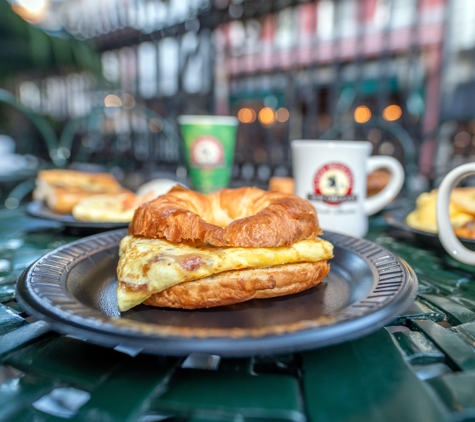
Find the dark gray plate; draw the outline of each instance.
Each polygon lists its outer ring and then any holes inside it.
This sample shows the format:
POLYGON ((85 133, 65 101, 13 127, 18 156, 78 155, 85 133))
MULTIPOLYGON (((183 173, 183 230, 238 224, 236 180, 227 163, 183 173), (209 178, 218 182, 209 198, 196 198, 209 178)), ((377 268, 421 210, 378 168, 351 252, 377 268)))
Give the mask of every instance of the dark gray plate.
POLYGON ((417 290, 417 278, 409 266, 389 251, 369 241, 331 233, 324 236, 335 245, 335 256, 331 261, 331 272, 320 285, 299 294, 263 300, 254 300, 235 305, 193 311, 151 307, 142 305, 122 314, 118 313, 115 290, 119 240, 125 235, 125 230, 117 230, 81 239, 49 253, 35 263, 22 274, 17 284, 17 300, 28 313, 52 323, 53 328, 62 333, 69 334, 100 345, 130 347, 154 354, 185 355, 194 352, 211 353, 223 356, 247 356, 259 354, 285 353, 330 345, 359 337, 377 330, 407 308, 415 298, 417 290))
MULTIPOLYGON (((387 223, 401 232, 399 237, 408 237, 411 239, 418 241, 427 245, 439 248, 443 248, 437 234, 416 229, 406 224, 406 217, 414 208, 403 207, 399 209, 390 211, 384 213, 384 217, 387 223)), ((467 248, 474 249, 475 245, 475 239, 467 238, 459 238, 462 244, 464 244, 467 248)))
POLYGON ((128 227, 129 223, 123 222, 85 222, 76 220, 71 214, 58 214, 51 210, 41 201, 33 201, 27 204, 26 209, 27 214, 33 217, 50 220, 60 223, 65 226, 80 229, 92 230, 96 231, 103 230, 110 230, 128 227))

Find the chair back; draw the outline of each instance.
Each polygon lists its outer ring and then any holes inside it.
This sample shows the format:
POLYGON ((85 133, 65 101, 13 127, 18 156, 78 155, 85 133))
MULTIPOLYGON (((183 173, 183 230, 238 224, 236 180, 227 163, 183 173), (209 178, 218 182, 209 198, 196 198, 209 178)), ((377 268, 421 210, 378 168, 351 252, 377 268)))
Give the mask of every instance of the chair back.
POLYGON ((167 175, 171 178, 182 179, 186 174, 182 143, 177 131, 167 120, 150 109, 137 104, 132 108, 128 109, 121 106, 113 107, 101 107, 95 108, 87 115, 78 119, 70 121, 65 127, 60 138, 58 152, 62 161, 60 165, 78 168, 96 167, 105 171, 110 171, 120 178, 120 174, 141 174, 143 179, 149 179, 156 175, 163 177, 167 175))

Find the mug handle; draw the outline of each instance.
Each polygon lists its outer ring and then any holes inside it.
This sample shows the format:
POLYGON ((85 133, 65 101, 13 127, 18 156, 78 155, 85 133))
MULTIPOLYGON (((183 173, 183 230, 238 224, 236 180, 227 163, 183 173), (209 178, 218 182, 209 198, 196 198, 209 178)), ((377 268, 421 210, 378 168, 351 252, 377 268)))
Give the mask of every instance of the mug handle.
POLYGON ((384 169, 388 170, 391 176, 388 185, 380 192, 370 198, 366 198, 364 205, 366 215, 372 215, 379 211, 396 197, 400 191, 404 183, 405 176, 403 167, 397 159, 387 156, 372 156, 368 158, 367 165, 367 172, 368 174, 378 169, 384 169))
POLYGON ((453 230, 450 220, 449 208, 451 191, 463 178, 475 174, 475 163, 467 163, 454 169, 445 176, 439 187, 437 197, 436 208, 436 212, 439 238, 445 250, 454 258, 463 263, 471 265, 475 265, 475 252, 471 251, 464 246, 462 244, 456 236, 453 230))

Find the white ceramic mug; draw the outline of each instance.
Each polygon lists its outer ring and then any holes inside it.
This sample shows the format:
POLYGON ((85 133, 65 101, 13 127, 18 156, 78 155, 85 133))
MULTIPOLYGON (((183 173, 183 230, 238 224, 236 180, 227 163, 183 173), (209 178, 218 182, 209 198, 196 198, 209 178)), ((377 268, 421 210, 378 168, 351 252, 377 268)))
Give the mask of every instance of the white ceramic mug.
POLYGON ((475 252, 468 249, 461 243, 454 233, 453 228, 451 224, 449 212, 450 198, 453 188, 464 178, 471 175, 475 175, 475 163, 468 163, 455 168, 446 175, 442 181, 439 187, 437 196, 436 211, 438 230, 438 235, 441 242, 446 251, 453 257, 461 262, 475 266, 475 252))
POLYGON ((332 141, 296 140, 291 143, 295 189, 296 194, 312 203, 317 211, 320 226, 324 229, 357 237, 363 237, 368 231, 368 216, 377 212, 395 198, 402 188, 404 181, 404 171, 399 161, 394 158, 386 156, 370 156, 372 149, 371 143, 363 141, 332 141), (391 176, 388 184, 380 193, 366 199, 367 175, 371 172, 382 168, 388 170, 391 176))

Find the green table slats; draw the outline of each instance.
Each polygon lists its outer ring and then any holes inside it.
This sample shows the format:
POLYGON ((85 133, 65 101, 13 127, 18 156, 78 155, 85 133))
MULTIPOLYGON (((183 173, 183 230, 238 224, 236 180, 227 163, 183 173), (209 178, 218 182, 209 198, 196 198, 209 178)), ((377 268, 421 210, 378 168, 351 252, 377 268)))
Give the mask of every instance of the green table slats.
POLYGON ((448 320, 450 324, 455 325, 461 324, 473 321, 475 320, 475 312, 474 312, 446 297, 439 296, 431 294, 421 294, 420 297, 438 309, 443 309, 445 314, 448 316, 448 320))
POLYGON ((475 373, 471 372, 467 372, 463 373, 455 373, 443 375, 429 380, 429 383, 441 398, 447 408, 451 410, 455 415, 454 419, 462 420, 466 419, 471 421, 475 416, 475 373))
POLYGON ((384 329, 363 338, 335 346, 293 354, 260 356, 244 359, 216 359, 192 359, 182 367, 183 359, 157 357, 140 354, 136 357, 54 333, 46 322, 28 319, 14 300, 16 278, 26 266, 45 253, 75 239, 54 223, 29 218, 20 210, 0 210, 0 303, 0 380, 0 420, 8 422, 111 421, 143 421, 167 419, 171 422, 236 421, 250 422, 259 421, 429 421, 470 421, 475 419, 475 268, 457 262, 442 251, 406 239, 397 239, 381 217, 372 217, 368 238, 398 254, 413 267, 420 281, 419 296, 415 302, 384 329), (69 419, 60 418, 53 410, 38 406, 57 391, 73 387, 88 395, 87 401, 80 403, 69 419), (217 364, 201 367, 191 365, 210 361, 217 364))
POLYGON ((220 362, 219 366, 219 370, 223 372, 233 372, 231 373, 240 372, 250 374, 252 373, 254 365, 252 359, 240 358, 230 358, 224 360, 220 362))
POLYGON ((472 277, 471 282, 461 285, 459 290, 453 293, 452 295, 448 296, 451 300, 461 304, 463 306, 473 310, 475 309, 475 286, 473 286, 473 279, 472 277))
MULTIPOLYGON (((14 284, 6 284, 8 285, 4 285, 0 286, 0 303, 8 302, 9 301, 15 298, 15 288, 14 284)), ((17 278, 16 276, 15 279, 17 278)))
POLYGON ((43 321, 37 321, 27 325, 22 326, 18 329, 1 336, 0 337, 0 359, 9 353, 20 347, 28 344, 39 337, 51 331, 49 324, 43 321))
POLYGON ((125 422, 134 421, 149 407, 149 403, 154 394, 158 394, 167 388, 167 382, 178 363, 179 359, 165 359, 154 356, 143 356, 132 359, 126 363, 117 371, 107 378, 94 392, 90 400, 81 408, 72 421, 96 421, 106 420, 112 422, 125 422))
POLYGON ((258 374, 274 373, 275 374, 286 374, 298 376, 299 372, 301 369, 301 360, 299 354, 285 354, 287 355, 282 355, 260 356, 254 359, 252 370, 253 373, 258 374))
POLYGON ((7 356, 4 362, 25 372, 53 379, 60 379, 76 388, 90 390, 99 386, 111 372, 131 359, 129 356, 110 349, 96 346, 76 339, 65 337, 56 337, 52 339, 44 339, 22 349, 7 356))
POLYGON ((447 357, 458 369, 468 371, 475 370, 475 351, 472 346, 465 342, 452 331, 445 328, 430 320, 422 321, 413 321, 414 326, 425 334, 442 350, 443 350, 447 357))
POLYGON ((391 335, 384 330, 380 330, 374 334, 358 340, 329 348, 302 353, 303 361, 303 379, 306 405, 311 421, 407 421, 445 421, 447 416, 443 407, 434 399, 434 395, 424 383, 417 378, 394 345, 391 335))
POLYGON ((152 408, 164 413, 187 417, 212 418, 214 413, 216 420, 235 420, 239 414, 246 420, 251 419, 267 420, 304 421, 303 402, 300 396, 299 381, 294 377, 283 375, 250 375, 239 372, 208 371, 189 369, 178 369, 170 380, 167 391, 152 403, 152 408))
POLYGON ((430 364, 425 363, 420 365, 415 364, 411 366, 415 372, 418 378, 422 380, 429 380, 444 374, 451 373, 453 372, 451 368, 444 363, 439 362, 430 364))
POLYGON ((420 278, 420 274, 418 277, 419 285, 419 291, 420 293, 433 294, 437 294, 439 293, 439 289, 438 289, 427 282, 423 279, 420 278))
POLYGON ((28 323, 25 320, 12 310, 9 308, 0 304, 0 337, 5 334, 22 326, 28 323))
POLYGON ((39 398, 50 391, 55 386, 55 381, 28 376, 24 376, 24 377, 8 380, 0 386, 0 421, 11 420, 17 420, 17 413, 28 407, 39 398))
POLYGON ((444 362, 445 358, 445 354, 439 349, 426 336, 419 332, 408 331, 408 332, 401 331, 399 332, 394 332, 393 335, 397 341, 403 352, 407 361, 412 364, 428 364, 438 362, 444 362))
POLYGON ((458 333, 463 337, 465 341, 475 347, 475 322, 471 322, 473 323, 462 324, 455 327, 452 330, 458 333))
POLYGON ((428 306, 420 301, 416 300, 408 309, 395 320, 394 324, 403 323, 407 318, 416 319, 431 319, 435 321, 444 321, 445 317, 444 313, 428 306))
POLYGON ((64 422, 70 420, 58 417, 40 412, 33 408, 26 408, 26 407, 16 414, 11 418, 1 421, 4 422, 64 422))

